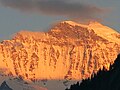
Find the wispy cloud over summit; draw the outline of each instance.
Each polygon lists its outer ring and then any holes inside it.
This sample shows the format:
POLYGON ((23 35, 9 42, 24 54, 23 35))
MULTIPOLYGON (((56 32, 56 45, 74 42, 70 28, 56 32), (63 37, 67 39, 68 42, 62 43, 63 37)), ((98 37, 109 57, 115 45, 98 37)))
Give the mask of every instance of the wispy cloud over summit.
POLYGON ((22 11, 35 12, 42 13, 48 15, 64 16, 69 18, 76 19, 82 18, 83 19, 96 19, 96 16, 102 13, 103 11, 102 9, 93 5, 94 6, 90 5, 81 3, 72 3, 67 1, 59 0, 0 0, 0 4, 4 6, 14 8, 12 9, 17 9, 22 11))

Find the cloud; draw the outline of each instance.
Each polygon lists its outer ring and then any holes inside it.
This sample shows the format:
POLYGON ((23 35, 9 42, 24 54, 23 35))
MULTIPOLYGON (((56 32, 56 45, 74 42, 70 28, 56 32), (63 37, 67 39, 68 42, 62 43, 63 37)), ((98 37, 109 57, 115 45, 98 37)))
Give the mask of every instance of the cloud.
POLYGON ((42 13, 48 15, 64 16, 69 18, 76 19, 95 19, 98 17, 95 17, 103 12, 103 10, 102 9, 95 6, 83 4, 84 3, 74 3, 61 0, 0 0, 0 4, 2 5, 16 9, 27 12, 35 12, 42 13))

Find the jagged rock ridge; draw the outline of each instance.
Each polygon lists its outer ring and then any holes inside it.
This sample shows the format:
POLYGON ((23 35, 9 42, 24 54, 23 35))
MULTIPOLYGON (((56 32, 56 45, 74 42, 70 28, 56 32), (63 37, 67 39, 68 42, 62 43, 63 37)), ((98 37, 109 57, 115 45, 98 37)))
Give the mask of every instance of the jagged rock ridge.
POLYGON ((0 58, 1 56, 0 63, 1 63, 0 67, 3 68, 7 69, 5 73, 9 74, 10 75, 20 76, 24 78, 33 80, 40 79, 81 79, 89 77, 92 73, 96 73, 98 70, 103 68, 103 65, 107 70, 109 67, 111 62, 112 64, 120 51, 120 34, 109 28, 98 23, 91 23, 88 25, 77 24, 77 23, 70 21, 66 21, 58 24, 53 27, 50 31, 46 33, 42 32, 34 32, 22 31, 17 33, 15 37, 11 40, 4 40, 4 41, 0 43, 0 58), (103 30, 103 32, 101 31, 99 30, 103 30))

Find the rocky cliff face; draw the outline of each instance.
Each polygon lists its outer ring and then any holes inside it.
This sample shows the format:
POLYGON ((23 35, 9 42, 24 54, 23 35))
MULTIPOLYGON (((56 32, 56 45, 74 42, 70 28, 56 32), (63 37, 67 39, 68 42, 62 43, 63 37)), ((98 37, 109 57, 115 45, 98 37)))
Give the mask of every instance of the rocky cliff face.
POLYGON ((0 65, 1 73, 4 68, 6 70, 5 74, 23 77, 24 78, 33 80, 33 81, 37 79, 81 79, 89 77, 92 73, 96 73, 98 70, 103 68, 103 65, 107 70, 109 67, 111 62, 112 64, 120 51, 120 34, 111 29, 96 22, 93 22, 88 25, 77 24, 77 23, 70 21, 65 21, 53 26, 50 31, 46 33, 42 32, 34 32, 22 31, 16 34, 14 38, 11 40, 4 40, 4 41, 0 43, 0 65))

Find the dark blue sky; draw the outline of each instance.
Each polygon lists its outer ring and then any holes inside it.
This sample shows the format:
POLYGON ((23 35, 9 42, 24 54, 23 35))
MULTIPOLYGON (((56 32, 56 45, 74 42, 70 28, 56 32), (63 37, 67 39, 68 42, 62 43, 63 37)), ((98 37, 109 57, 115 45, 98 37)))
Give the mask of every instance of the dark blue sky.
MULTIPOLYGON (((37 10, 35 11, 37 12, 32 11, 32 10, 34 7, 32 4, 33 8, 28 9, 29 7, 23 5, 23 7, 20 7, 16 6, 19 2, 20 3, 22 4, 23 3, 18 1, 23 1, 24 0, 17 0, 18 2, 17 4, 13 2, 12 7, 8 4, 12 2, 5 2, 2 0, 0 0, 0 40, 6 39, 10 39, 14 33, 18 32, 21 30, 40 31, 45 31, 53 24, 60 21, 66 20, 70 20, 76 18, 74 17, 80 18, 77 16, 81 15, 80 17, 86 18, 90 19, 88 18, 97 19, 93 17, 101 18, 100 19, 100 22, 101 20, 103 24, 108 26, 118 31, 120 31, 120 8, 119 3, 120 5, 120 0, 65 0, 71 3, 71 5, 64 3, 66 2, 62 2, 62 0, 59 2, 56 0, 52 0, 52 3, 53 4, 49 4, 51 3, 51 1, 47 2, 40 2, 43 3, 39 5, 43 6, 41 5, 47 5, 44 7, 38 7, 43 9, 37 10), (93 6, 95 6, 103 9, 103 12, 99 13, 101 11, 97 9, 93 10, 89 9, 93 6), (79 4, 77 4, 76 7, 72 3, 76 3, 75 2, 81 3, 79 4), (97 13, 96 16, 95 16, 92 14, 90 12, 97 13), (50 5, 54 5, 54 1, 56 4, 56 6, 52 6, 52 8, 50 5), (79 6, 80 4, 82 8, 82 9, 79 10, 79 6), (73 9, 70 7, 68 6, 73 5, 73 9), (78 7, 78 9, 75 11, 73 10, 78 7), (91 6, 87 7, 85 7, 89 4, 91 6), (65 13, 63 9, 67 10, 67 14, 65 10, 65 13), (76 12, 77 14, 70 14, 76 12), (27 7, 27 11, 22 9, 26 9, 27 7), (67 7, 69 8, 71 9, 67 9, 67 7), (86 15, 87 13, 88 11, 88 15, 86 15), (82 2, 83 5, 81 5, 82 2), (78 10, 79 13, 77 13, 78 10), (61 5, 64 4, 63 6, 61 5), (67 6, 65 6, 66 4, 67 6), (86 12, 84 11, 86 10, 86 12), (90 13, 90 16, 89 14, 90 13), (84 16, 86 17, 83 17, 84 16)), ((14 0, 7 0, 5 1, 16 1, 14 0)), ((35 5, 35 8, 39 8, 37 7, 35 5)), ((24 1, 28 1, 30 0, 25 0, 24 1)), ((41 1, 43 0, 39 0, 41 1)), ((78 20, 79 22, 79 19, 78 20)))

